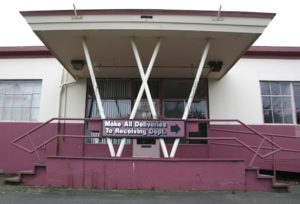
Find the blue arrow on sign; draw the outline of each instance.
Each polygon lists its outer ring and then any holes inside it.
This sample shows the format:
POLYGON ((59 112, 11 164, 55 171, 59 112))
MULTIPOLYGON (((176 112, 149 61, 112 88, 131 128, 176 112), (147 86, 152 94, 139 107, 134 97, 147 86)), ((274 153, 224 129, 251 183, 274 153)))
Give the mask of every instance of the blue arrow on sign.
POLYGON ((180 128, 177 124, 172 126, 171 127, 171 132, 176 132, 176 134, 179 132, 180 128))

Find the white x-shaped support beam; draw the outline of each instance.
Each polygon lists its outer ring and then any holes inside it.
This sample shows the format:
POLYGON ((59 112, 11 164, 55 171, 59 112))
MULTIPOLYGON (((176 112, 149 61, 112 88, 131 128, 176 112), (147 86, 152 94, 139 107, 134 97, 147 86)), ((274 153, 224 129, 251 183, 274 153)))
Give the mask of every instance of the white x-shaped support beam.
MULTIPOLYGON (((145 74, 135 42, 133 38, 130 38, 131 43, 138 67, 142 82, 137 98, 130 116, 130 119, 134 119, 144 91, 146 92, 147 99, 149 104, 153 119, 157 119, 157 115, 150 91, 147 82, 151 73, 152 69, 160 47, 161 39, 159 39, 156 45, 146 72, 145 74)), ((207 57, 210 46, 210 40, 208 40, 205 47, 194 81, 190 94, 187 105, 184 112, 182 119, 186 121, 198 85, 205 61, 207 57)), ((100 94, 98 88, 91 61, 87 45, 85 37, 82 41, 83 48, 91 78, 92 83, 96 99, 97 104, 101 119, 105 119, 104 110, 101 101, 100 94)), ((170 155, 170 158, 174 158, 180 139, 176 138, 174 142, 170 155)), ((107 138, 107 142, 108 144, 111 157, 115 157, 115 153, 112 142, 111 138, 107 138)), ((165 159, 169 157, 164 140, 164 139, 160 138, 160 142, 165 159)), ((121 141, 116 157, 120 157, 122 153, 126 140, 124 137, 121 141)))
MULTIPOLYGON (((96 99, 97 105, 100 115, 101 119, 105 119, 106 118, 102 104, 100 95, 93 68, 90 56, 85 38, 82 39, 82 44, 86 60, 87 64, 89 70, 93 88, 96 99)), ((115 157, 115 153, 111 138, 107 138, 107 141, 111 157, 115 157)))
MULTIPOLYGON (((196 92, 201 75, 204 65, 205 61, 207 57, 210 46, 210 39, 208 39, 203 52, 202 56, 194 81, 189 97, 188 102, 185 108, 184 114, 183 115, 182 120, 186 120, 188 116, 192 103, 193 100, 196 92)), ((174 158, 174 157, 176 153, 177 149, 180 139, 178 138, 176 138, 173 144, 172 149, 170 154, 170 158, 174 158)))
MULTIPOLYGON (((157 119, 157 115, 155 107, 152 98, 149 87, 147 82, 151 73, 153 66, 159 50, 161 43, 161 39, 158 40, 154 49, 152 56, 145 74, 136 44, 133 37, 130 40, 134 54, 137 64, 141 79, 142 79, 142 84, 141 86, 136 100, 132 111, 129 119, 134 119, 144 91, 146 92, 146 95, 153 119, 157 119)), ((165 159, 166 158, 168 158, 168 154, 164 140, 164 139, 160 138, 160 142, 165 159)), ((117 154, 117 157, 120 157, 122 153, 125 143, 126 139, 124 137, 121 141, 117 154)))

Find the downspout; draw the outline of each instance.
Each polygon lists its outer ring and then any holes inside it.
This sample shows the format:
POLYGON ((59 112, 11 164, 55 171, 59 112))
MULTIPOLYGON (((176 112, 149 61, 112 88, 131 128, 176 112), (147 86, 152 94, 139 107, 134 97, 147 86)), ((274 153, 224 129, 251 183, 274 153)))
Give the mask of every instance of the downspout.
MULTIPOLYGON (((63 83, 67 80, 67 76, 65 70, 66 69, 62 69, 61 79, 61 83, 59 87, 59 91, 58 106, 58 110, 57 115, 59 119, 61 117, 61 107, 62 93, 65 86, 73 83, 77 82, 77 80, 73 78, 75 80, 73 81, 63 83)), ((60 134, 61 130, 61 121, 59 120, 57 122, 57 134, 60 134)), ((57 138, 57 142, 56 155, 59 155, 59 138, 57 138)), ((65 98, 65 102, 67 100, 66 96, 65 98)), ((65 109, 64 112, 65 114, 65 109)), ((65 118, 65 115, 64 116, 65 118)))
POLYGON ((62 94, 63 90, 66 85, 72 84, 77 82, 77 79, 72 78, 75 80, 70 82, 65 82, 63 81, 67 80, 67 75, 64 73, 66 73, 64 69, 62 71, 61 82, 59 92, 58 107, 58 111, 57 115, 59 119, 61 116, 61 102, 62 94))

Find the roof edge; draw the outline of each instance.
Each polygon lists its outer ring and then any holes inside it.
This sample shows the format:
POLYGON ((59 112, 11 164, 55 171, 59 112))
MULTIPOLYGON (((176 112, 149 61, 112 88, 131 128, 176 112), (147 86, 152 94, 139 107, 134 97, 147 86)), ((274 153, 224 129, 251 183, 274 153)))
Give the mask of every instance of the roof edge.
POLYGON ((300 47, 287 47, 269 46, 251 46, 242 58, 251 58, 270 59, 300 59, 300 47))
POLYGON ((21 47, 0 47, 0 59, 20 58, 54 58, 54 57, 48 49, 47 47, 43 46, 23 46, 21 47))
MULTIPOLYGON (((104 9, 102 10, 77 10, 77 15, 98 15, 121 14, 125 15, 136 14, 147 14, 168 15, 192 15, 213 16, 217 16, 219 11, 205 10, 174 10, 152 9, 104 9)), ((249 12, 231 11, 222 11, 220 16, 227 17, 242 17, 265 18, 271 18, 271 19, 275 17, 276 13, 249 12)), ((74 15, 74 10, 41 10, 39 11, 20 11, 21 15, 26 16, 41 16, 62 15, 74 15)))
MULTIPOLYGON (((241 57, 244 58, 252 58, 273 59, 300 59, 300 47, 290 47, 268 46, 253 46, 248 49, 248 51, 241 57)), ((10 58, 52 58, 54 57, 51 53, 46 46, 23 46, 21 47, 0 47, 0 57, 1 59, 10 58)))

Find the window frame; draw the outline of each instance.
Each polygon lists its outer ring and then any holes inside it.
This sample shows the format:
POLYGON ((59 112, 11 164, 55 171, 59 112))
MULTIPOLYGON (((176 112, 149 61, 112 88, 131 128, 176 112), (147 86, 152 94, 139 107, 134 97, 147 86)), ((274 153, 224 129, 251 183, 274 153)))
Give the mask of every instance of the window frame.
MULTIPOLYGON (((2 109, 2 111, 0 115, 0 122, 38 122, 40 117, 41 100, 42 96, 42 90, 43 80, 41 79, 6 79, 2 80, 1 78, 0 82, 5 82, 16 83, 18 82, 33 83, 36 85, 30 85, 32 91, 29 93, 24 93, 24 89, 23 88, 22 93, 15 93, 15 90, 13 90, 13 93, 4 93, 4 98, 2 104, 0 104, 0 109, 2 109), (14 98, 14 96, 23 96, 27 95, 30 96, 30 105, 26 106, 23 105, 19 106, 14 106, 14 100, 13 98, 12 101, 12 105, 9 107, 4 107, 5 101, 5 97, 6 95, 10 95, 14 98), (29 109, 29 113, 27 119, 27 120, 22 119, 16 120, 12 120, 11 115, 12 113, 13 115, 13 109, 16 108, 27 108, 29 109), (4 108, 8 108, 12 109, 10 112, 10 118, 9 120, 3 119, 3 110, 4 108), (35 95, 39 95, 39 99, 38 104, 37 106, 33 106, 33 99, 35 95), (36 118, 32 121, 32 111, 33 109, 37 109, 37 114, 36 118), (37 87, 38 87, 39 91, 35 93, 35 87, 37 87)), ((21 112, 20 118, 24 117, 21 112)), ((24 86, 24 84, 21 85, 24 86)), ((23 100, 22 103, 24 102, 23 100)))
MULTIPOLYGON (((188 98, 163 98, 163 81, 166 80, 185 80, 194 82, 194 79, 190 78, 153 78, 148 81, 153 80, 158 80, 159 82, 159 98, 151 98, 154 100, 159 101, 159 114, 158 112, 159 118, 165 118, 164 113, 164 101, 167 100, 172 101, 176 100, 180 100, 184 102, 188 102, 188 98)), ((98 78, 95 80, 130 80, 131 82, 131 95, 130 99, 128 98, 111 98, 101 97, 101 100, 109 100, 126 99, 131 100, 131 111, 133 107, 136 99, 135 96, 135 88, 136 81, 141 81, 141 79, 139 78, 128 78, 130 79, 122 78, 108 78, 110 79, 102 78, 98 78)), ((203 80, 206 85, 206 97, 204 97, 194 98, 193 102, 204 101, 206 101, 206 118, 209 119, 209 100, 208 83, 208 79, 206 78, 202 78, 199 80, 203 80)), ((95 99, 95 96, 90 98, 88 92, 89 88, 92 88, 91 79, 88 79, 87 82, 86 104, 86 111, 85 115, 87 114, 88 110, 88 104, 87 104, 89 99, 95 99)), ((209 128, 209 123, 207 123, 207 128, 209 128)), ((186 139, 189 139, 189 136, 187 135, 186 139)), ((197 137, 192 137, 193 139, 197 139, 197 137)), ((209 131, 208 130, 207 133, 207 137, 209 133, 209 131)), ((178 119, 182 119, 182 115, 181 117, 178 119)), ((189 95, 191 93, 188 93, 188 97, 189 95)), ((190 144, 188 143, 183 143, 186 144, 190 144)), ((97 144, 101 144, 103 143, 99 143, 97 144)), ((87 122, 86 125, 87 127, 87 122)))
MULTIPOLYGON (((297 124, 296 108, 295 103, 295 99, 294 92, 293 83, 300 83, 296 81, 275 81, 261 80, 259 81, 260 95, 261 105, 261 109, 263 124, 268 125, 300 125, 300 124, 297 124), (290 97, 291 105, 292 119, 292 123, 275 123, 273 113, 272 114, 272 123, 266 123, 264 117, 264 110, 265 110, 263 106, 263 97, 265 97, 268 96, 271 98, 272 96, 285 97, 289 96, 290 97), (289 85, 290 91, 290 95, 281 95, 283 94, 277 95, 271 95, 271 92, 270 95, 263 95, 262 92, 261 87, 261 83, 288 83, 289 85)), ((271 107, 272 105, 272 99, 271 101, 271 107)), ((283 107, 282 110, 284 110, 283 107)), ((272 110, 274 109, 269 109, 272 110)))

